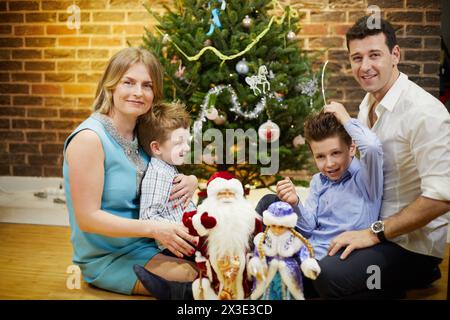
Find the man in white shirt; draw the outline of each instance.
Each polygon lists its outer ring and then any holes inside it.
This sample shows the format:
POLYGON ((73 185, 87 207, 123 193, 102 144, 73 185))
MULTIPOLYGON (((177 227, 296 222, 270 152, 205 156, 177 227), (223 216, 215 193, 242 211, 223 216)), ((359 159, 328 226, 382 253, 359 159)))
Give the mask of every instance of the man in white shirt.
POLYGON ((322 272, 314 284, 316 290, 323 298, 401 298, 407 289, 425 286, 440 277, 438 265, 442 260, 446 243, 450 202, 450 115, 442 103, 410 80, 398 70, 400 52, 393 27, 386 21, 381 19, 381 26, 375 30, 367 21, 369 17, 362 17, 350 28, 346 36, 353 76, 367 93, 360 106, 359 120, 373 130, 382 142, 384 155, 384 189, 380 219, 367 229, 342 233, 332 241, 328 256, 320 261, 322 272))

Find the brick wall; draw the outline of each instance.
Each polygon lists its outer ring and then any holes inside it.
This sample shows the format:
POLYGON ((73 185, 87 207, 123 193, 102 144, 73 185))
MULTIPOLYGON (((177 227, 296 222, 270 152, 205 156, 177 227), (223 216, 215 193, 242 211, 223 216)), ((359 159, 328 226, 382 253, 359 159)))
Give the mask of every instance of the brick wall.
POLYGON ((327 70, 332 71, 332 75, 328 79, 327 87, 333 99, 344 101, 351 113, 355 115, 360 102, 365 93, 353 78, 350 65, 347 56, 345 34, 350 26, 363 14, 368 6, 375 5, 381 9, 381 16, 391 22, 396 29, 401 52, 401 61, 399 69, 408 75, 410 79, 418 84, 437 97, 439 93, 440 26, 441 22, 440 0, 297 0, 300 11, 304 12, 303 29, 300 35, 304 40, 304 47, 308 50, 316 50, 321 51, 324 60, 329 59, 327 70))
MULTIPOLYGON (((33 176, 61 176, 63 142, 72 129, 90 114, 96 85, 109 57, 128 43, 140 45, 145 26, 151 30, 154 22, 138 0, 78 0, 72 1, 0 1, 0 175, 33 176), (66 25, 69 14, 65 10, 74 3, 81 8, 81 26, 79 30, 69 30, 66 25)), ((370 3, 382 8, 383 16, 391 20, 399 29, 398 34, 402 50, 402 63, 400 68, 431 93, 437 95, 439 85, 438 80, 440 37, 440 13, 439 0, 370 0, 311 0, 290 0, 291 4, 304 14, 300 36, 304 49, 320 53, 321 59, 330 61, 329 68, 332 72, 327 85, 331 97, 343 101, 354 113, 360 100, 364 94, 352 78, 345 48, 345 31, 365 10, 370 3)), ((161 8, 161 2, 173 1, 150 1, 155 8, 161 8)))

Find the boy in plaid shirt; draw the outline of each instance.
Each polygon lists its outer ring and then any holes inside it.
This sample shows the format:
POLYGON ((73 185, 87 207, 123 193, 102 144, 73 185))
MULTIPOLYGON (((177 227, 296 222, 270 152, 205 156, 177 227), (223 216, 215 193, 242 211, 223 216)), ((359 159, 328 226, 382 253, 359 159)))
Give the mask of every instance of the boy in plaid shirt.
MULTIPOLYGON (((174 199, 170 200, 170 193, 172 189, 175 177, 179 174, 176 166, 183 164, 185 156, 190 150, 189 142, 190 132, 189 134, 190 119, 189 115, 185 109, 184 105, 177 103, 168 103, 154 106, 149 117, 140 120, 138 126, 138 139, 142 147, 151 158, 146 172, 142 182, 140 202, 140 220, 163 220, 175 223, 181 223, 184 211, 193 211, 197 209, 191 200, 186 207, 178 204, 182 200, 182 203, 187 203, 187 199, 174 199)), ((165 249, 161 244, 158 244, 161 250, 165 249)))

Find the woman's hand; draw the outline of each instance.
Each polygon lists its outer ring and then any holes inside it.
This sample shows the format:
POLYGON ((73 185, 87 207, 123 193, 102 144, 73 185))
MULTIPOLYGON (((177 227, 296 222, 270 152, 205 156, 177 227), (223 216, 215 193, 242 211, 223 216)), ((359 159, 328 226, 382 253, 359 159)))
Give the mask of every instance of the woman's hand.
POLYGON ((198 185, 198 179, 193 175, 187 176, 183 174, 180 174, 175 177, 173 182, 174 186, 172 190, 171 194, 169 198, 169 202, 175 199, 178 199, 174 206, 182 205, 184 210, 186 209, 198 185))
POLYGON ((195 253, 195 249, 190 243, 197 245, 198 243, 198 237, 193 236, 188 233, 188 229, 181 224, 164 221, 149 221, 152 225, 152 237, 160 242, 163 246, 169 250, 178 257, 183 258, 183 256, 190 256, 195 253))
POLYGON ((280 200, 288 203, 292 206, 297 206, 299 202, 299 198, 294 184, 292 182, 287 176, 285 179, 278 182, 276 187, 277 195, 280 200))

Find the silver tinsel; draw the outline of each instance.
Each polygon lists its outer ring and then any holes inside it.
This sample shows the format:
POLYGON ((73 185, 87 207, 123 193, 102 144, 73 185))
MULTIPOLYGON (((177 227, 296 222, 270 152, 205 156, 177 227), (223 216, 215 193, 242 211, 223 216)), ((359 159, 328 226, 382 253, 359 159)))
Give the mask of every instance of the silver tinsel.
POLYGON ((223 92, 224 90, 229 92, 231 96, 231 100, 232 106, 230 110, 238 115, 243 117, 247 119, 255 119, 259 116, 266 106, 267 102, 266 97, 262 97, 260 101, 256 104, 255 108, 251 111, 243 111, 237 95, 231 85, 219 85, 215 87, 210 89, 204 98, 199 116, 199 118, 194 122, 193 127, 194 134, 201 134, 202 130, 202 122, 206 122, 206 112, 208 108, 209 101, 211 94, 217 95, 223 92))

